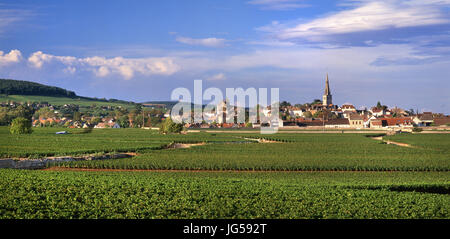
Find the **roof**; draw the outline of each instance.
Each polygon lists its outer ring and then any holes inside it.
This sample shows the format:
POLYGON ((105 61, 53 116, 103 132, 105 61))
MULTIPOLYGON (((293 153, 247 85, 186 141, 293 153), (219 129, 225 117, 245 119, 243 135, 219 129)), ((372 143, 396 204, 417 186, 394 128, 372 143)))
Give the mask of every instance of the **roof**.
POLYGON ((345 104, 340 107, 342 108, 348 108, 355 109, 355 107, 353 105, 349 104, 345 104))
POLYGON ((363 116, 356 114, 350 114, 349 120, 364 120, 364 116, 363 116))
POLYGON ((390 126, 400 125, 403 124, 403 125, 408 124, 412 124, 413 122, 411 118, 407 117, 404 117, 400 118, 380 118, 385 125, 390 126))
POLYGON ((421 120, 433 120, 433 116, 431 112, 424 112, 423 114, 419 114, 418 118, 421 120))
POLYGON ((375 113, 382 112, 382 109, 381 108, 373 107, 372 106, 371 111, 375 113))
POLYGON ((434 118, 434 124, 437 125, 443 125, 450 124, 450 117, 447 116, 447 117, 434 118))
POLYGON ((371 121, 371 125, 382 126, 382 120, 378 119, 373 120, 371 121))
POLYGON ((339 119, 335 119, 329 120, 326 122, 325 121, 325 125, 347 125, 349 124, 349 120, 348 119, 340 118, 339 119))

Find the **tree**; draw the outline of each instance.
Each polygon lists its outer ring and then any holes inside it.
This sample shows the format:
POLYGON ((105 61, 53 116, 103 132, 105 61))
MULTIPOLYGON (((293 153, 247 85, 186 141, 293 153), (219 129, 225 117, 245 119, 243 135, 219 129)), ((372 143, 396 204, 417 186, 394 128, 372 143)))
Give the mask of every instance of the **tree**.
POLYGON ((180 133, 183 129, 183 125, 181 124, 174 123, 170 118, 166 118, 160 126, 159 131, 159 132, 164 134, 171 133, 180 133))
POLYGON ((35 113, 35 118, 50 118, 55 117, 55 115, 54 111, 50 110, 50 108, 48 107, 45 107, 41 108, 37 111, 35 113))
POLYGON ((380 109, 382 108, 382 106, 380 102, 381 101, 378 101, 376 107, 380 109))
POLYGON ((117 122, 120 126, 122 128, 128 128, 129 126, 129 120, 128 115, 124 115, 122 116, 119 118, 118 118, 117 122))
POLYGON ((28 134, 32 133, 32 128, 31 121, 25 118, 21 117, 18 117, 14 119, 11 124, 10 131, 11 134, 28 134))
POLYGON ((303 113, 303 116, 306 118, 312 118, 313 116, 311 112, 309 111, 307 111, 303 113))
POLYGON ((314 99, 314 101, 310 104, 313 105, 318 104, 322 104, 322 101, 319 99, 314 99))
POLYGON ((73 114, 73 121, 81 121, 81 113, 77 111, 76 110, 73 114))
POLYGON ((13 112, 14 118, 21 117, 22 117, 31 121, 33 114, 34 113, 32 108, 24 105, 19 105, 13 112))
POLYGON ((379 100, 377 103, 377 106, 375 106, 379 109, 387 110, 389 108, 385 105, 382 105, 379 100))
POLYGON ((283 107, 291 106, 291 103, 286 101, 284 101, 280 103, 280 108, 285 108, 283 107))

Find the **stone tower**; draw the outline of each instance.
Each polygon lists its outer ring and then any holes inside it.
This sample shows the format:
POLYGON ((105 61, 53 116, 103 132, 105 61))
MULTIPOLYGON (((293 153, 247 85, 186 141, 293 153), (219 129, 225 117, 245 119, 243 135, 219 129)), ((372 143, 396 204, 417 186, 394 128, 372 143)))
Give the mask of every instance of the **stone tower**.
POLYGON ((328 74, 327 73, 326 80, 326 84, 324 93, 323 98, 323 105, 326 106, 332 105, 332 97, 331 92, 329 86, 328 74))

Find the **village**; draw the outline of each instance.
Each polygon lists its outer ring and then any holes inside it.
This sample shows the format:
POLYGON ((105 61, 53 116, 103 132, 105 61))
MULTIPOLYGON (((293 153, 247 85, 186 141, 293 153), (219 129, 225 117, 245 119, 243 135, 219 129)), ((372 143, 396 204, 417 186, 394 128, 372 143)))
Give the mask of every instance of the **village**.
MULTIPOLYGON (((279 120, 275 122, 268 121, 264 126, 268 125, 288 129, 401 129, 405 131, 410 131, 414 128, 421 127, 430 127, 445 128, 450 126, 450 117, 440 113, 426 112, 419 112, 412 109, 407 110, 396 107, 391 108, 378 102, 374 107, 358 109, 352 104, 347 103, 340 106, 333 104, 329 80, 327 74, 325 84, 325 89, 321 100, 317 99, 310 103, 293 105, 285 101, 279 103, 279 120)), ((8 114, 16 110, 30 113, 33 127, 50 127, 87 128, 152 128, 159 127, 160 123, 170 116, 170 109, 164 104, 135 104, 134 108, 128 108, 120 106, 99 106, 95 105, 84 107, 82 111, 77 104, 66 104, 58 106, 52 105, 46 102, 5 102, 0 104, 0 123, 7 120, 8 114)), ((213 112, 204 114, 205 121, 201 123, 186 123, 182 126, 188 129, 203 128, 257 128, 261 127, 260 117, 272 117, 271 106, 258 108, 259 114, 258 121, 254 123, 249 122, 247 117, 246 123, 236 123, 237 107, 234 105, 234 119, 230 120, 226 113, 221 113, 216 109, 223 109, 222 112, 227 112, 226 101, 222 101, 213 112)), ((194 118, 194 110, 186 115, 194 118)), ((244 109, 247 116, 249 109, 244 109)))

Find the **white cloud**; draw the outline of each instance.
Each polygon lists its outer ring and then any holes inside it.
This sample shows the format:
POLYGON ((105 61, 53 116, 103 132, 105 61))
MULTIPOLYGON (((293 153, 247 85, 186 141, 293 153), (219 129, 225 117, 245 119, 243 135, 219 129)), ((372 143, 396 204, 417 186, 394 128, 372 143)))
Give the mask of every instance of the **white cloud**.
POLYGON ((265 40, 261 41, 252 41, 248 42, 248 44, 253 45, 259 45, 273 47, 291 47, 296 45, 295 43, 287 41, 271 40, 265 40))
POLYGON ((3 51, 0 51, 0 66, 7 65, 13 63, 17 63, 21 61, 22 57, 21 52, 18 50, 12 50, 8 53, 6 54, 5 55, 3 51))
POLYGON ((243 53, 220 57, 216 56, 180 57, 176 59, 177 64, 180 65, 182 71, 196 72, 201 74, 208 71, 219 71, 235 72, 241 70, 257 68, 268 68, 307 71, 320 69, 325 72, 325 68, 335 71, 354 71, 371 73, 379 71, 382 66, 385 69, 402 71, 412 62, 407 62, 402 59, 413 59, 416 64, 422 62, 424 66, 438 61, 443 62, 450 60, 434 52, 431 54, 427 54, 417 51, 417 46, 405 44, 382 44, 373 47, 357 46, 341 48, 322 48, 301 46, 285 48, 269 48, 243 53), (436 61, 430 61, 432 59, 436 61))
POLYGON ((302 4, 303 0, 253 0, 246 3, 253 5, 259 5, 264 10, 289 10, 307 7, 311 6, 303 3, 302 4))
POLYGON ((207 78, 208 81, 217 81, 226 80, 226 77, 224 73, 220 73, 213 75, 207 78))
POLYGON ((221 47, 225 46, 226 39, 216 38, 205 38, 197 39, 185 37, 177 37, 176 40, 178 42, 190 45, 197 45, 209 47, 221 47))
POLYGON ((77 58, 70 56, 56 56, 48 54, 46 54, 41 51, 38 51, 34 53, 28 58, 28 61, 32 66, 36 68, 41 68, 45 62, 58 61, 66 65, 70 65, 74 64, 77 60, 77 58))
POLYGON ((441 24, 450 22, 450 19, 441 10, 442 5, 449 4, 449 1, 357 1, 352 4, 353 8, 348 10, 343 10, 308 22, 298 23, 293 26, 289 26, 276 22, 269 26, 259 28, 262 30, 273 32, 281 39, 288 39, 303 38, 311 40, 315 40, 320 39, 329 35, 378 30, 382 30, 392 28, 400 28, 441 24))
POLYGON ((174 62, 172 58, 166 57, 144 58, 125 58, 121 57, 107 58, 98 56, 82 58, 78 58, 71 56, 56 56, 39 51, 32 54, 28 59, 28 61, 32 67, 40 69, 46 64, 61 64, 66 67, 63 71, 70 73, 75 73, 76 68, 86 71, 91 71, 98 77, 104 77, 109 76, 112 74, 117 74, 121 76, 125 79, 131 79, 137 73, 144 75, 170 75, 178 71, 179 67, 174 62))
POLYGON ((104 77, 110 74, 110 73, 109 69, 105 66, 102 66, 98 68, 99 69, 95 71, 96 76, 100 77, 104 77))

